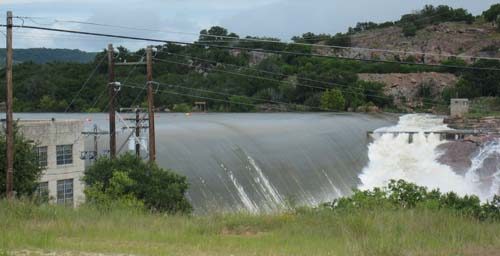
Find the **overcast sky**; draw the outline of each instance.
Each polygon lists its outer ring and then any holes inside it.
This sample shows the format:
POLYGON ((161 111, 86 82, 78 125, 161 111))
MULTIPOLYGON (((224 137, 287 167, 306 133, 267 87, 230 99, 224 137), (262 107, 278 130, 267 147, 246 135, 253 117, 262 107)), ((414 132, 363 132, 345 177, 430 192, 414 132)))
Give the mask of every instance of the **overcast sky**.
MULTIPOLYGON (((242 36, 249 35, 278 37, 287 41, 293 36, 307 32, 330 33, 345 32, 349 26, 353 26, 360 21, 372 21, 379 22, 398 19, 402 15, 421 8, 426 4, 438 5, 443 4, 467 9, 477 15, 499 0, 306 0, 115 0, 111 1, 99 0, 0 0, 0 17, 5 20, 5 10, 12 10, 15 16, 39 17, 33 20, 24 19, 24 24, 33 24, 61 28, 149 37, 173 40, 193 41, 196 37, 188 33, 198 33, 201 29, 216 25, 223 26, 242 36), (53 20, 71 20, 92 22, 156 30, 186 32, 188 34, 178 33, 131 30, 101 27, 59 22, 53 20)), ((90 51, 96 51, 105 47, 108 42, 134 49, 147 45, 147 42, 139 42, 93 38, 22 29, 15 29, 14 48, 40 47, 80 49, 90 51)), ((16 19, 15 23, 22 23, 22 20, 16 19)))

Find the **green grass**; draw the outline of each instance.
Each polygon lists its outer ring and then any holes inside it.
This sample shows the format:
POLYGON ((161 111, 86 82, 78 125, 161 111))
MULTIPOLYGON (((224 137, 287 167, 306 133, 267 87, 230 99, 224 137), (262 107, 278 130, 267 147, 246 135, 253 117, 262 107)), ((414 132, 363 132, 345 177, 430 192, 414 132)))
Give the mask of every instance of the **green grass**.
POLYGON ((414 210, 382 210, 347 212, 333 212, 329 210, 304 210, 288 213, 255 216, 244 214, 201 216, 171 216, 122 210, 103 213, 90 208, 70 209, 53 206, 34 206, 28 203, 17 202, 11 203, 3 201, 0 205, 0 255, 25 250, 34 251, 63 252, 78 256, 80 252, 95 253, 127 253, 141 255, 497 255, 500 251, 500 222, 481 222, 471 218, 461 217, 446 211, 414 210))
POLYGON ((498 97, 482 97, 474 99, 473 99, 470 104, 470 111, 467 116, 467 117, 472 118, 478 118, 492 116, 500 116, 500 98, 498 97))

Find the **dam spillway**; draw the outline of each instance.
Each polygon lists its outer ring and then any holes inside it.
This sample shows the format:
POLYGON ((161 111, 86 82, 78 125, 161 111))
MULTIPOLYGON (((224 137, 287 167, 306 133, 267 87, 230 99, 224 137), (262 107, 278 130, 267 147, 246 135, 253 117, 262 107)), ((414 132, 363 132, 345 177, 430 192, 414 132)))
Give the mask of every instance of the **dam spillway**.
POLYGON ((349 193, 359 184, 358 174, 368 162, 366 132, 372 129, 389 125, 397 120, 386 116, 378 116, 355 114, 211 114, 194 116, 187 118, 181 115, 171 116, 157 125, 158 163, 163 167, 168 167, 189 177, 191 185, 188 195, 196 209, 201 212, 247 210, 253 212, 267 212, 276 210, 288 204, 315 205, 349 193))
MULTIPOLYGON (((286 205, 316 205, 349 193, 361 183, 358 176, 368 162, 368 142, 366 136, 367 132, 395 124, 398 117, 391 115, 370 114, 299 113, 195 114, 188 116, 184 114, 163 113, 156 116, 157 163, 162 167, 170 169, 189 178, 190 188, 187 195, 197 213, 246 211, 253 212, 270 212, 281 208, 286 205)), ((77 119, 85 121, 85 130, 92 130, 95 123, 103 130, 107 130, 108 122, 106 114, 27 114, 16 114, 14 118, 29 119, 77 119)), ((118 143, 125 144, 130 131, 118 131, 118 143)), ((101 136, 99 140, 99 152, 108 149, 108 138, 101 136)), ((90 151, 93 147, 93 138, 87 137, 86 146, 90 151)), ((128 149, 124 146, 122 153, 128 149)))

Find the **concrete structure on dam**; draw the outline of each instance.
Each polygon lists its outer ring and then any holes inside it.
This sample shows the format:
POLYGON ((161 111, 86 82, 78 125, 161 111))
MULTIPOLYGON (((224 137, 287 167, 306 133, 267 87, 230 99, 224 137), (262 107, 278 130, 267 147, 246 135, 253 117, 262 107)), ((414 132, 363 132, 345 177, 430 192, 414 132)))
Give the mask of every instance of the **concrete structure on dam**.
POLYGON ((469 100, 467 99, 451 99, 450 108, 450 116, 453 118, 463 118, 469 111, 469 100))
POLYGON ((81 134, 83 127, 83 122, 75 120, 24 120, 18 121, 19 130, 27 140, 31 140, 35 144, 39 159, 39 164, 45 169, 39 181, 39 185, 37 191, 40 195, 48 195, 50 202, 73 206, 75 207, 84 201, 84 185, 81 180, 84 174, 84 161, 80 159, 80 153, 84 151, 84 140, 81 134))

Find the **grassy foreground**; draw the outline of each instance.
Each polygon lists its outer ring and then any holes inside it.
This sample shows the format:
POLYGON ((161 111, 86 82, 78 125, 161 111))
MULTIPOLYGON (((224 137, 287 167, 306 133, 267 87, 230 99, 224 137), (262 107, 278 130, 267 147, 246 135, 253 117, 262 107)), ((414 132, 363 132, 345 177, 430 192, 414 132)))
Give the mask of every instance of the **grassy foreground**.
POLYGON ((104 213, 85 207, 76 210, 53 206, 35 206, 29 203, 0 201, 0 255, 42 255, 33 252, 41 251, 61 253, 55 255, 96 255, 100 253, 113 255, 120 253, 139 255, 500 255, 500 222, 479 221, 473 218, 462 217, 445 210, 361 210, 353 212, 335 212, 328 210, 299 210, 292 213, 255 216, 242 214, 203 216, 169 216, 145 213, 138 211, 120 210, 104 213), (19 252, 28 250, 33 253, 23 254, 19 252))

